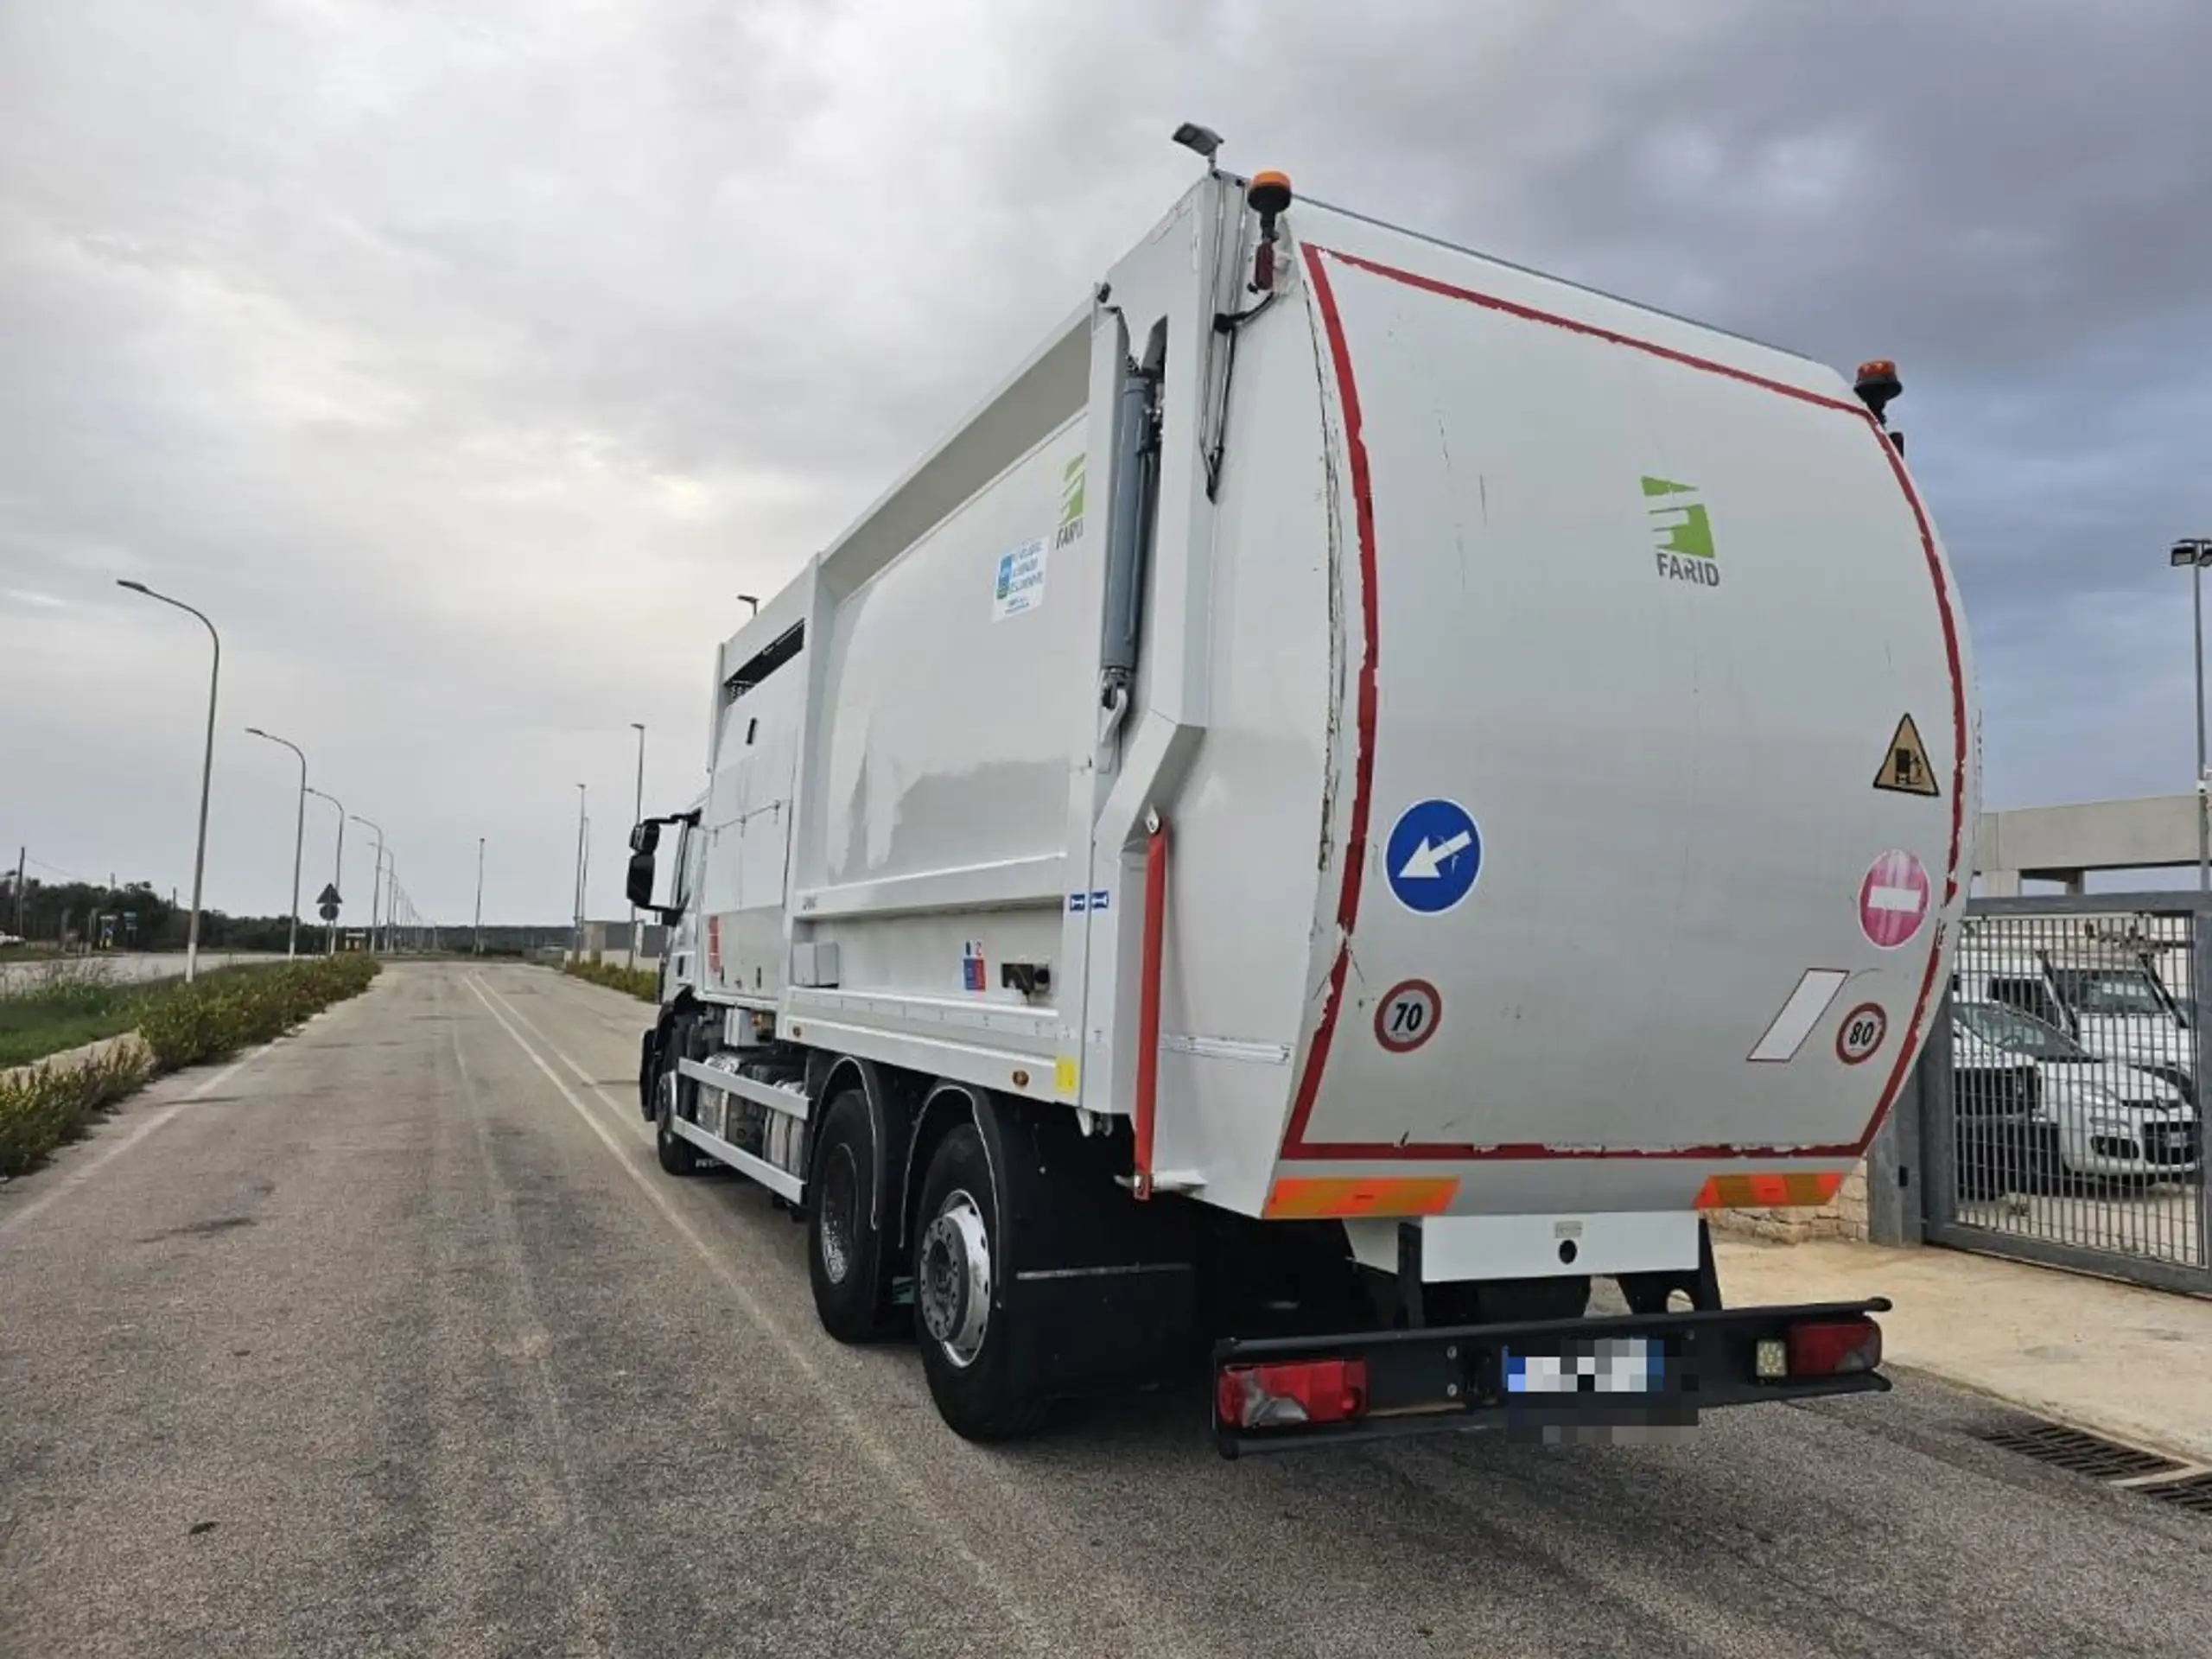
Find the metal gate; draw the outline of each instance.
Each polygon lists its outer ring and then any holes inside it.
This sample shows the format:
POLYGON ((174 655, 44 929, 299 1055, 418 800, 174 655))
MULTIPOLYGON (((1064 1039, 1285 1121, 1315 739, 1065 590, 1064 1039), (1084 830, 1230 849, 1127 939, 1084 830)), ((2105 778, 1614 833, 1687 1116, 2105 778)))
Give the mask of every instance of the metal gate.
POLYGON ((2212 996, 2212 902, 2193 894, 1974 899, 1968 906, 1946 1011, 1936 1021, 1923 1076, 1950 1084, 1929 1088, 1923 1116, 1927 1237, 1935 1243, 2119 1276, 2164 1288, 2212 1293, 2203 1132, 2197 1085, 2207 1061, 2207 1017, 2212 996))

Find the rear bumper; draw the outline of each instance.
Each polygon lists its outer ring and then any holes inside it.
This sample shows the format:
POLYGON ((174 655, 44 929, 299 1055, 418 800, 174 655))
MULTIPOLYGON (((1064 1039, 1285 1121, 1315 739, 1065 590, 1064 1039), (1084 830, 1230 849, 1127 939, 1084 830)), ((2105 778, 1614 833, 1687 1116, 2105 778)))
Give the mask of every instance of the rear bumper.
POLYGON ((1891 1383, 1878 1371, 1762 1381, 1755 1360, 1760 1340, 1783 1338, 1794 1324, 1868 1316, 1890 1310, 1886 1298, 1861 1301, 1410 1330, 1381 1330, 1325 1337, 1222 1340, 1214 1348, 1212 1367, 1217 1387, 1225 1367, 1336 1358, 1361 1360, 1367 1369, 1367 1411, 1356 1421, 1248 1430, 1214 1416, 1215 1441, 1224 1457, 1435 1433, 1491 1431, 1537 1439, 1586 1432, 1688 1427, 1706 1410, 1728 1406, 1889 1390, 1891 1383), (1506 1355, 1558 1353, 1562 1346, 1633 1337, 1657 1344, 1664 1357, 1656 1386, 1642 1392, 1515 1393, 1507 1389, 1506 1355))

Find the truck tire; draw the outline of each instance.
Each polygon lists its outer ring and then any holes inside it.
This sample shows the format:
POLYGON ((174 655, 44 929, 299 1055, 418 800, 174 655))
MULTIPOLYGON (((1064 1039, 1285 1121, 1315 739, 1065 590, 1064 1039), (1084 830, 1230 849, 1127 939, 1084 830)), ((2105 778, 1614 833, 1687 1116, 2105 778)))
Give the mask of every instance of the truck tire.
POLYGON ((834 1096, 823 1117, 808 1205, 809 1270, 817 1313, 824 1330, 841 1343, 861 1343, 878 1339, 890 1332, 883 1267, 883 1235, 879 1227, 874 1150, 866 1099, 859 1089, 848 1089, 834 1096))
POLYGON ((688 1177, 698 1173, 702 1160, 696 1146, 677 1135, 670 1125, 677 1107, 679 1078, 671 1058, 664 1065, 657 1085, 658 1105, 655 1120, 657 1158, 662 1171, 673 1176, 688 1177))
POLYGON ((946 1424, 964 1439, 986 1442, 1015 1438, 1035 1430, 1046 1414, 1047 1398, 1023 1380, 1022 1332, 1009 1317, 1001 1279, 1007 1264, 1001 1243, 999 1194, 982 1137, 972 1122, 953 1128, 936 1149, 925 1179, 913 1248, 915 1332, 932 1398, 946 1424))
POLYGON ((641 1039, 639 1084, 639 1098, 641 1117, 649 1123, 655 1120, 657 1109, 656 1087, 661 1069, 661 1052, 664 1028, 657 1027, 647 1031, 641 1039))

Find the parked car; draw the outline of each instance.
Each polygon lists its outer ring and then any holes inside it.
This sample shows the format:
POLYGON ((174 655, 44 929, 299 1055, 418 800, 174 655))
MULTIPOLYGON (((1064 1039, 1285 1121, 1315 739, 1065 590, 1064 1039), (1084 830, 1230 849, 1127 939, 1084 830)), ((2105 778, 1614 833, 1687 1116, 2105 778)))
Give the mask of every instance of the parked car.
POLYGON ((2183 1004, 2171 994, 2143 952, 2130 959, 2107 957, 2070 957, 2064 952, 2042 949, 1988 950, 1995 938, 1985 930, 1964 950, 1953 977, 1954 993, 1965 1002, 2003 1004, 2069 1035, 2092 1055, 2147 1071, 2169 1081, 2184 1099, 2194 1101, 2195 1039, 2183 1004))
POLYGON ((2201 1135, 2196 1110, 2172 1081, 2146 1070, 2094 1055, 2063 1031, 2003 1002, 1955 1001, 1952 1028, 1959 1195, 1967 1198, 1987 1198, 2006 1190, 2036 1190, 2068 1176, 2145 1181, 2181 1178, 2196 1171, 2201 1157, 2201 1135))

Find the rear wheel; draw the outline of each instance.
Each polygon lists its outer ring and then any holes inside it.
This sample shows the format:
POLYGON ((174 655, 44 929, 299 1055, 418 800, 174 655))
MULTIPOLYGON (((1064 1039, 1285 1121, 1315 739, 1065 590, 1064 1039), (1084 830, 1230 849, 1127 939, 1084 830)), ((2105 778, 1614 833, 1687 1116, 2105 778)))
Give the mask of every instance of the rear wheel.
POLYGON ((916 1333, 933 1400, 947 1425, 966 1440, 986 1441, 1014 1438, 1033 1431, 1045 1417, 1047 1400, 1020 1379, 1020 1332, 1006 1307, 995 1305, 1009 1269, 998 1224, 998 1192, 981 1134, 973 1124, 962 1123, 938 1146, 924 1183, 913 1253, 916 1333))
POLYGON ((888 1334, 882 1265, 882 1236, 876 1224, 878 1211, 873 1143, 866 1100, 858 1090, 849 1090, 833 1097, 821 1122, 821 1138, 809 1199, 809 1266, 815 1305, 823 1327, 838 1341, 858 1344, 888 1334))

